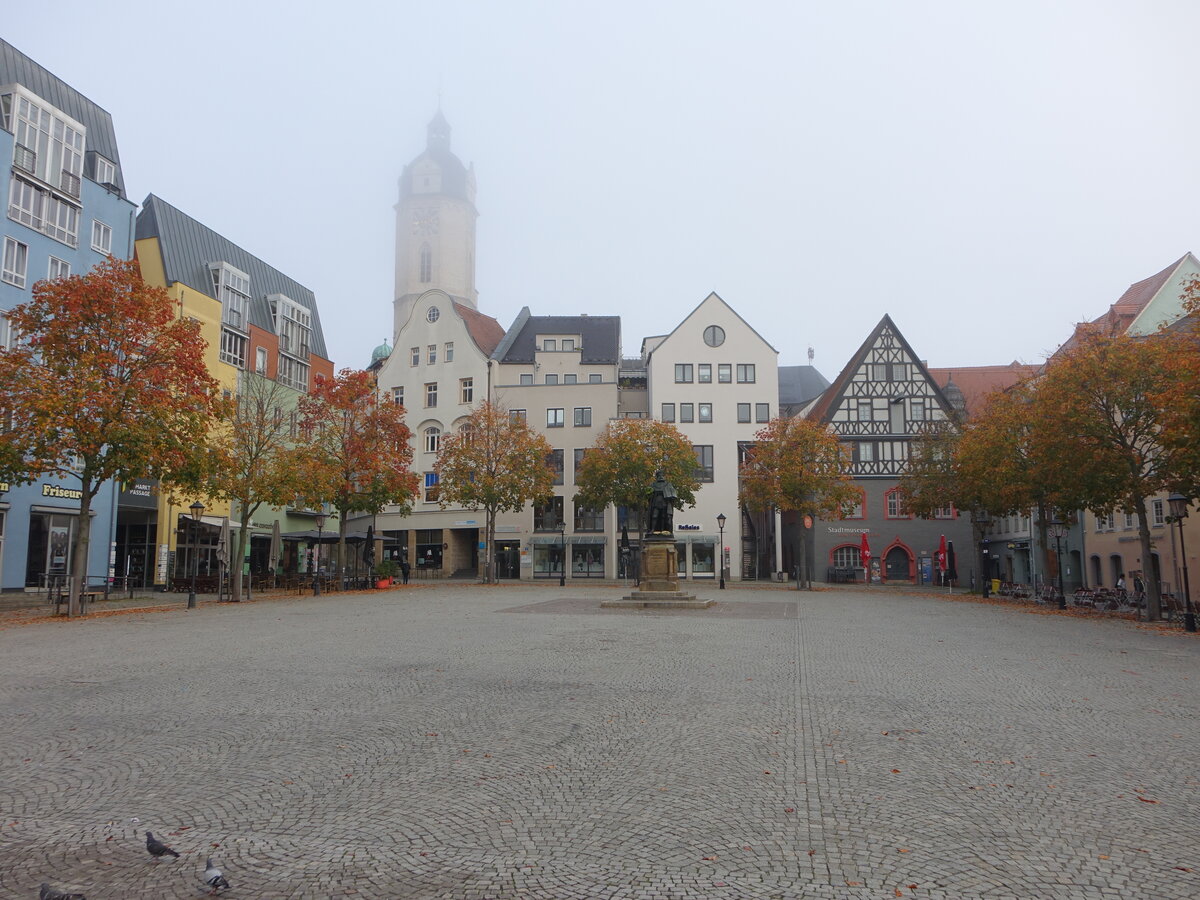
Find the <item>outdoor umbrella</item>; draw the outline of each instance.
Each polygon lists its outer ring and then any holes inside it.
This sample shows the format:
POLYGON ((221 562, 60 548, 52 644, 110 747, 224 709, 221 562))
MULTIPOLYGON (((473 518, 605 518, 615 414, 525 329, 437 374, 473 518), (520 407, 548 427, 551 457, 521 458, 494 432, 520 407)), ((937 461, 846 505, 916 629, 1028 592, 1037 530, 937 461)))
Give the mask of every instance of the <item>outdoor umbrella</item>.
POLYGON ((273 524, 269 553, 268 568, 273 577, 276 573, 282 551, 282 541, 280 524, 277 518, 273 524))
POLYGON ((956 566, 956 559, 953 541, 947 542, 947 556, 948 582, 952 584, 957 581, 958 577, 956 566))
POLYGON ((947 567, 947 549, 945 536, 942 534, 940 540, 939 548, 937 552, 937 565, 943 584, 945 581, 945 575, 947 567))
MULTIPOLYGON (((224 573, 228 573, 230 561, 230 524, 227 515, 222 521, 216 553, 217 559, 224 573)), ((218 588, 218 599, 220 599, 220 585, 218 588)))
POLYGON ((372 525, 367 527, 366 538, 363 553, 363 562, 369 569, 375 565, 375 548, 374 527, 372 525))
POLYGON ((861 563, 864 569, 864 580, 868 585, 870 582, 870 566, 871 552, 866 532, 863 532, 861 536, 860 553, 861 563))

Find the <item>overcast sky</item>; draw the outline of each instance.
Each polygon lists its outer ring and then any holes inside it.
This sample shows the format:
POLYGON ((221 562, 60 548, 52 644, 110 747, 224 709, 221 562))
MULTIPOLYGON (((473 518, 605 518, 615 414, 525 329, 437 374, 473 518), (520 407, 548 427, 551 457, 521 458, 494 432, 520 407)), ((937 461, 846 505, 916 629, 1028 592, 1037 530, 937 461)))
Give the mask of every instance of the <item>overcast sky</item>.
POLYGON ((1074 322, 1100 315, 1129 286, 1200 246, 1196 52, 1200 2, 1177 0, 849 0, 777 3, 639 2, 280 2, 208 0, 200 4, 58 0, 52 14, 37 2, 8 5, 3 37, 113 114, 129 197, 139 203, 152 192, 315 291, 331 356, 338 367, 366 365, 372 347, 391 337, 395 206, 400 170, 425 147, 425 127, 439 103, 453 128, 452 149, 477 171, 479 307, 507 327, 524 304, 535 314, 620 314, 626 355, 635 355, 644 336, 668 332, 710 292, 715 290, 780 352, 780 364, 802 364, 811 345, 817 368, 831 380, 884 313, 890 314, 921 357, 938 367, 1037 361, 1066 338, 1074 322))

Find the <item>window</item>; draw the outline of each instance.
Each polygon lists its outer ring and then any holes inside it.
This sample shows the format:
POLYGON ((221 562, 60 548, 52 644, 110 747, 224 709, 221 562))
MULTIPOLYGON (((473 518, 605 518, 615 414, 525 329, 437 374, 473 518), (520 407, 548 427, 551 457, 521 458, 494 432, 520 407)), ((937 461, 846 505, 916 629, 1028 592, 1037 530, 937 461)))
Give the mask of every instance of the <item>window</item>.
POLYGON ((280 351, 305 361, 309 359, 309 353, 311 330, 311 313, 309 309, 299 304, 282 294, 270 294, 267 299, 275 322, 280 351))
POLYGON ((530 373, 520 374, 519 383, 522 385, 533 385, 533 375, 530 373))
POLYGON ((834 549, 832 557, 832 563, 835 568, 860 568, 862 565, 860 545, 845 545, 834 549))
POLYGON ((853 452, 853 462, 872 462, 875 458, 875 446, 874 442, 866 441, 860 441, 854 443, 853 452))
POLYGON ((524 409, 512 409, 510 412, 510 420, 514 423, 527 423, 527 411, 524 409))
POLYGON ((116 167, 112 162, 103 157, 97 155, 95 158, 95 181, 103 185, 116 183, 116 167))
POLYGON ((426 316, 428 323, 435 323, 440 317, 440 309, 436 306, 431 306, 428 310, 426 316))
POLYGON ((546 416, 546 427, 551 428, 559 428, 564 427, 564 408, 548 408, 546 416))
POLYGON ((1114 518, 1112 513, 1108 513, 1108 514, 1096 516, 1096 527, 1097 531, 1113 530, 1114 524, 1114 518))
POLYGON ((592 424, 592 411, 590 407, 588 408, 574 408, 574 427, 590 427, 592 424))
POLYGON ((873 417, 872 406, 871 400, 861 399, 857 401, 856 414, 857 421, 871 421, 873 417))
POLYGON ((579 471, 584 458, 587 452, 587 448, 576 448, 573 452, 574 457, 573 462, 573 473, 577 474, 579 471))
POLYGON ((460 380, 460 402, 464 404, 469 404, 473 402, 473 378, 464 378, 460 380))
POLYGON ((553 485, 564 485, 564 451, 561 449, 555 449, 550 451, 547 460, 549 467, 553 473, 553 485))
POLYGON ((601 374, 597 373, 593 373, 588 375, 588 383, 594 384, 598 384, 602 382, 602 378, 601 374))
POLYGON ((438 386, 436 382, 425 384, 425 407, 430 408, 437 407, 438 393, 438 386))
POLYGON ((277 380, 282 384, 303 391, 308 391, 309 365, 287 355, 279 354, 278 362, 277 380))
POLYGON ((240 368, 245 368, 248 348, 248 338, 244 335, 223 327, 221 334, 221 341, 219 355, 219 360, 240 368))
POLYGON ((719 326, 715 325, 711 325, 706 327, 703 333, 703 337, 706 344, 711 347, 717 347, 723 344, 725 337, 725 331, 719 326))
POLYGON ((661 409, 661 421, 669 423, 674 423, 676 419, 675 403, 663 403, 661 409))
POLYGON ((679 421, 682 423, 690 423, 694 421, 694 403, 679 403, 679 421))
POLYGON ((1161 526, 1165 524, 1165 514, 1164 501, 1161 499, 1156 499, 1152 501, 1152 524, 1155 526, 1161 526))
POLYGON ((534 505, 533 510, 535 531, 559 531, 560 524, 563 523, 563 497, 555 496, 534 505))
POLYGON ((94 219, 93 224, 91 243, 92 249, 105 254, 111 253, 112 237, 112 231, 111 227, 104 223, 94 219))
POLYGON ((13 177, 10 184, 9 217, 60 242, 72 247, 77 247, 80 209, 66 200, 20 178, 13 177))
POLYGON ((250 280, 247 274, 224 262, 211 264, 210 269, 213 281, 214 295, 222 304, 222 324, 244 331, 246 327, 245 319, 250 299, 250 280))
POLYGON ((769 422, 770 416, 770 410, 769 403, 757 403, 755 406, 755 421, 758 423, 765 423, 769 422))
POLYGON ((557 347, 557 343, 556 339, 545 338, 543 344, 543 351, 556 351, 557 347))
POLYGON ((69 277, 71 273, 71 268, 69 263, 54 256, 49 256, 48 278, 52 279, 69 277))
POLYGON ((429 244, 423 244, 419 253, 419 282, 424 284, 432 282, 432 252, 429 244))
POLYGON ((425 429, 424 434, 424 450, 428 453, 438 453, 440 446, 441 431, 437 426, 432 426, 425 429))
POLYGON ((948 505, 943 507, 938 508, 933 511, 933 518, 938 519, 954 519, 954 509, 952 505, 948 505))
POLYGON ((675 364, 675 383, 691 383, 693 380, 693 364, 675 364))
POLYGON ((737 419, 738 423, 747 423, 751 422, 751 403, 737 403, 737 419))
POLYGON ((563 379, 563 384, 577 384, 577 374, 564 374, 563 379))
POLYGON ((892 489, 885 494, 885 502, 886 518, 892 519, 901 518, 909 518, 904 498, 899 489, 892 489))
POLYGON ((425 502, 436 502, 439 497, 439 475, 435 472, 426 472, 424 475, 424 498, 425 502))
POLYGON ((427 360, 430 365, 436 364, 437 360, 437 344, 427 345, 427 353, 428 355, 427 360))
MULTIPOLYGON (((574 502, 574 532, 602 532, 604 528, 602 509, 598 511, 574 502)), ((594 545, 592 549, 599 550, 594 545)))
POLYGON ((255 370, 258 375, 266 375, 267 369, 267 362, 268 358, 267 349, 263 347, 256 347, 256 359, 255 370))
POLYGON ((413 368, 420 364, 420 347, 412 347, 410 353, 410 364, 413 368))
POLYGON ((718 383, 732 383, 732 365, 727 363, 725 364, 718 364, 718 383))
POLYGON ((451 363, 454 359, 454 342, 446 342, 444 349, 444 359, 446 363, 451 363))
POLYGON ((1126 530, 1130 529, 1134 527, 1134 515, 1129 513, 1124 513, 1124 527, 1126 530))
POLYGON ((737 364, 737 383, 753 383, 756 381, 754 364, 737 364))
POLYGON ((702 423, 710 423, 713 421, 712 414, 712 403, 698 403, 698 421, 702 423))
POLYGON ((924 421, 927 417, 925 400, 922 398, 912 398, 910 401, 910 415, 912 420, 917 421, 924 421))
POLYGON ((712 383, 712 364, 698 364, 698 383, 712 383))
POLYGON ((400 406, 404 405, 404 398, 405 390, 403 386, 396 386, 391 389, 393 403, 400 406))
POLYGON ((697 461, 697 477, 700 482, 705 483, 712 483, 714 478, 713 445, 693 445, 697 461))
POLYGON ((557 385, 559 382, 559 378, 558 374, 550 373, 545 375, 545 384, 550 385, 557 385))
POLYGON ((842 519, 864 519, 865 492, 860 491, 856 499, 843 505, 842 510, 842 519))
POLYGON ((19 288, 24 288, 26 283, 28 252, 28 246, 11 238, 6 237, 4 243, 3 267, 0 276, 0 280, 19 288))
POLYGON ((562 351, 575 351, 575 343, 574 339, 564 338, 562 341, 562 351))

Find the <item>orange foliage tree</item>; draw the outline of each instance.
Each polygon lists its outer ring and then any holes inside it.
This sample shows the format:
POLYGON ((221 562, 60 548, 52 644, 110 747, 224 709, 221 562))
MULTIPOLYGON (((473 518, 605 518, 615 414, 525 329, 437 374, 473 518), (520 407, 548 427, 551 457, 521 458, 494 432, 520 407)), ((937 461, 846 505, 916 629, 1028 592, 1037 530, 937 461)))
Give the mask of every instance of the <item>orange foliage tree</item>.
POLYGON ((372 374, 361 370, 343 369, 332 379, 317 378, 311 393, 299 399, 300 437, 292 451, 293 465, 304 472, 304 483, 298 498, 312 505, 331 504, 339 515, 339 562, 344 565, 347 517, 350 512, 378 513, 386 505, 399 505, 407 512, 418 489, 418 476, 410 470, 413 455, 404 407, 380 397, 372 374))
POLYGON ((494 560, 492 550, 497 512, 518 512, 529 502, 551 496, 554 473, 548 461, 552 448, 545 438, 530 428, 524 419, 516 420, 502 407, 486 401, 473 412, 458 433, 443 436, 435 469, 439 479, 439 504, 443 509, 452 504, 485 511, 485 578, 488 583, 494 582, 494 560))
POLYGON ((135 262, 109 258, 85 274, 36 283, 31 300, 7 312, 8 321, 20 337, 15 346, 0 353, 0 406, 11 419, 9 428, 0 433, 0 464, 10 480, 26 483, 49 474, 79 481, 81 496, 70 583, 69 615, 76 615, 89 553, 92 503, 101 486, 110 479, 157 478, 165 485, 194 486, 213 418, 225 408, 218 385, 206 370, 198 322, 179 317, 179 305, 162 289, 144 283, 135 262))

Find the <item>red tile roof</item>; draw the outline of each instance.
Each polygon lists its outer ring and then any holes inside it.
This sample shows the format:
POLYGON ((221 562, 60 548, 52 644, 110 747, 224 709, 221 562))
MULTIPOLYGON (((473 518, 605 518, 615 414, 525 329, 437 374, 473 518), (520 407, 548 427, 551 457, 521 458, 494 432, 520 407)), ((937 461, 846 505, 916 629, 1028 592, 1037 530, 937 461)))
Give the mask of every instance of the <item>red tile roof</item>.
POLYGON ((484 355, 489 357, 504 336, 505 330, 496 319, 485 315, 466 305, 453 300, 453 307, 463 320, 471 337, 484 355))
POLYGON ((948 368, 928 368, 930 375, 944 390, 951 380, 962 391, 968 418, 974 417, 984 410, 988 394, 1011 387, 1020 381, 1037 373, 1041 367, 1037 365, 1022 364, 1015 361, 1006 365, 998 365, 948 368))

